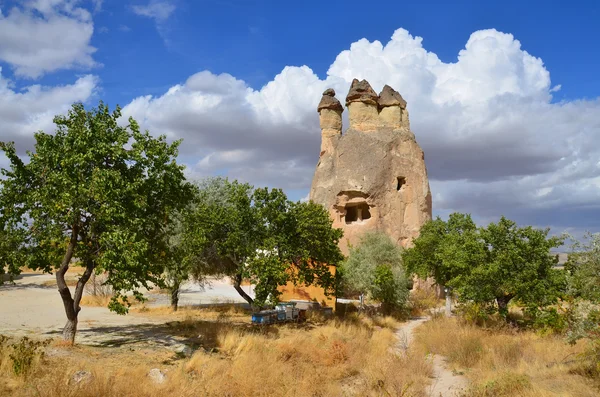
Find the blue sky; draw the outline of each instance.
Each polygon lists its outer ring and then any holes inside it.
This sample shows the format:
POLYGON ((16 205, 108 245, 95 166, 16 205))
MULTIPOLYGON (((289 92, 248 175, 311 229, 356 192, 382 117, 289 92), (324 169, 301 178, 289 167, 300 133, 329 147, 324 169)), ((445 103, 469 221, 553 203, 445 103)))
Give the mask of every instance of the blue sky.
POLYGON ((124 114, 136 117, 150 132, 185 139, 180 156, 192 178, 219 174, 286 189, 293 198, 306 197, 318 155, 319 133, 315 108, 325 87, 334 87, 342 100, 352 77, 367 78, 377 91, 387 82, 407 98, 413 130, 424 149, 434 197, 434 212, 443 216, 452 211, 471 212, 482 224, 504 214, 520 222, 579 232, 585 229, 600 230, 600 148, 596 149, 600 133, 600 51, 600 4, 594 1, 484 1, 315 1, 51 0, 0 1, 0 139, 16 141, 21 150, 30 149, 35 129, 52 130, 51 115, 64 112, 74 100, 93 106, 99 99, 125 107, 124 114))

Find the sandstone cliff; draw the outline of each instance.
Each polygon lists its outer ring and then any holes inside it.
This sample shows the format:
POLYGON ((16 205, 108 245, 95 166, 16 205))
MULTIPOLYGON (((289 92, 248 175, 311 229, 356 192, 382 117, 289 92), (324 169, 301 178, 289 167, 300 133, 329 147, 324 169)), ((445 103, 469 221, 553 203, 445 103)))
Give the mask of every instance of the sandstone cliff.
POLYGON ((310 199, 325 206, 329 211, 335 226, 345 230, 341 248, 347 254, 348 243, 355 245, 364 232, 374 230, 383 231, 403 246, 408 246, 417 235, 423 223, 431 219, 432 202, 423 153, 410 129, 406 102, 398 92, 386 85, 378 96, 366 80, 359 81, 355 79, 346 98, 350 125, 342 135, 342 116, 343 108, 332 89, 326 90, 318 107, 322 132, 321 152, 310 191, 310 199))

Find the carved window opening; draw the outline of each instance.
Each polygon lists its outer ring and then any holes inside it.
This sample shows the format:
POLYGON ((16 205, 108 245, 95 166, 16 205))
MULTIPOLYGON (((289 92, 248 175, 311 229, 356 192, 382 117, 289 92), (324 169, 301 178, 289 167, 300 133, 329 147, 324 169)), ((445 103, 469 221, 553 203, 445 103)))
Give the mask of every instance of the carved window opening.
POLYGON ((403 188, 402 187, 406 184, 406 178, 404 177, 398 177, 397 179, 397 183, 396 190, 399 191, 403 188))
POLYGON ((345 221, 347 225, 352 223, 359 222, 370 219, 371 215, 368 204, 364 202, 356 205, 349 205, 345 207, 345 221))

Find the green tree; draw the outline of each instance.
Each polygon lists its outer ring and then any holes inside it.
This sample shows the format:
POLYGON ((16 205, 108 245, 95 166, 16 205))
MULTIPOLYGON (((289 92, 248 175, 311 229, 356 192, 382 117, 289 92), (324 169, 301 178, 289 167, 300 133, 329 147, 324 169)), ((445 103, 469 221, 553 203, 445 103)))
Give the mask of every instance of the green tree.
POLYGON ((200 185, 198 199, 192 211, 187 214, 185 238, 193 275, 197 278, 209 275, 222 275, 231 277, 239 294, 248 302, 259 306, 277 301, 279 294, 278 287, 290 282, 321 286, 329 293, 333 293, 335 280, 329 269, 329 265, 336 266, 343 258, 337 244, 342 235, 341 230, 332 228, 332 223, 327 212, 322 206, 309 202, 291 202, 280 189, 254 188, 250 185, 219 178, 212 178, 200 185), (251 298, 241 287, 241 281, 249 278, 255 285, 255 299, 251 298))
POLYGON ((149 288, 151 283, 161 285, 163 269, 160 258, 165 252, 165 226, 172 209, 181 207, 189 196, 189 188, 184 178, 183 167, 176 163, 178 142, 167 144, 165 137, 153 138, 146 132, 141 132, 137 122, 131 118, 126 126, 118 124, 121 113, 118 107, 112 113, 101 101, 97 109, 86 111, 82 104, 73 105, 67 116, 55 116, 56 131, 54 135, 41 132, 35 134, 35 151, 28 152, 29 162, 25 163, 17 154, 13 144, 4 142, 0 146, 10 161, 10 170, 2 169, 4 178, 1 182, 0 199, 2 234, 14 237, 2 245, 0 263, 7 264, 10 272, 17 273, 22 265, 55 273, 58 288, 68 320, 63 331, 64 340, 74 342, 81 299, 85 285, 92 273, 106 272, 108 283, 116 293, 109 305, 110 310, 125 314, 129 303, 126 293, 131 291, 136 299, 143 299, 140 288, 149 288), (65 281, 65 275, 76 258, 85 268, 72 294, 65 281))
POLYGON ((343 285, 348 293, 366 295, 371 298, 382 303, 384 310, 389 312, 394 309, 403 307, 406 303, 409 291, 408 284, 402 261, 402 249, 384 233, 372 232, 363 235, 356 247, 351 247, 348 257, 341 267, 340 272, 343 285))
MULTIPOLYGON (((188 255, 183 239, 183 232, 184 228, 183 223, 184 216, 182 211, 173 211, 170 217, 169 222, 165 227, 165 245, 164 254, 160 258, 161 262, 164 266, 164 284, 166 289, 169 293, 171 307, 173 311, 178 311, 181 285, 190 278, 190 264, 186 259, 188 255)), ((199 283, 203 280, 195 280, 199 283)))
POLYGON ((482 228, 480 234, 486 248, 484 260, 477 266, 461 281, 460 292, 462 297, 477 302, 491 302, 495 301, 501 314, 505 316, 508 312, 508 304, 514 298, 532 310, 543 308, 556 302, 565 289, 564 271, 553 268, 558 262, 558 255, 552 254, 551 249, 561 246, 564 239, 557 237, 548 237, 550 229, 537 229, 530 226, 518 227, 515 222, 502 217, 498 223, 490 223, 486 228, 482 228))
POLYGON ((570 292, 574 297, 581 298, 596 303, 600 303, 600 233, 593 233, 587 232, 581 242, 569 236, 572 241, 571 251, 565 264, 565 269, 569 274, 569 286, 570 292))
POLYGON ((444 221, 439 217, 425 224, 421 229, 419 237, 413 241, 413 246, 403 252, 403 259, 409 274, 415 274, 422 278, 434 277, 435 282, 446 289, 446 313, 450 316, 452 291, 459 286, 466 275, 484 259, 484 246, 478 234, 478 229, 469 214, 454 213, 449 216, 448 221, 444 221))
POLYGON ((514 222, 502 217, 498 223, 490 223, 487 228, 477 228, 469 215, 455 213, 451 214, 447 223, 438 218, 423 227, 420 235, 414 242, 414 247, 405 251, 404 259, 409 270, 421 276, 432 276, 442 285, 455 289, 459 294, 460 299, 487 305, 495 303, 501 314, 506 315, 508 310, 508 304, 512 299, 516 299, 531 309, 541 308, 555 302, 565 288, 565 281, 562 273, 553 268, 558 259, 550 250, 563 244, 560 237, 548 237, 549 229, 542 230, 529 227, 519 228, 514 222))

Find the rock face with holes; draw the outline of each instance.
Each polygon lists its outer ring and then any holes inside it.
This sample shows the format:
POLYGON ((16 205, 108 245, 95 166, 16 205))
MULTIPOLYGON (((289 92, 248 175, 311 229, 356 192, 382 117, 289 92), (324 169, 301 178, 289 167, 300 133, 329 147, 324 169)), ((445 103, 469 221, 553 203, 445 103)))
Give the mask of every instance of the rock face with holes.
POLYGON ((318 107, 322 132, 321 152, 312 183, 309 199, 325 206, 329 211, 336 227, 344 229, 344 236, 341 242, 342 251, 347 253, 349 244, 355 245, 366 231, 383 231, 403 246, 410 246, 423 224, 431 219, 432 203, 423 151, 419 146, 410 127, 406 102, 398 92, 386 85, 378 96, 366 80, 359 81, 355 79, 346 98, 346 106, 349 112, 349 128, 342 134, 342 116, 343 108, 332 89, 326 90, 318 107))

